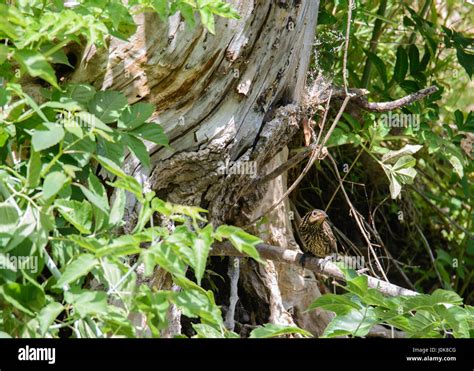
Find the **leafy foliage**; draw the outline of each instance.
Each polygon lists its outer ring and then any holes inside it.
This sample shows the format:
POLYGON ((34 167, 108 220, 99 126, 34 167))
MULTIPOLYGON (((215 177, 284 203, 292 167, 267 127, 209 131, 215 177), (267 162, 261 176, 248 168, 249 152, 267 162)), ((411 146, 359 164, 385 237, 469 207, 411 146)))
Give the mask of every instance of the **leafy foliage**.
POLYGON ((309 309, 322 308, 334 312, 336 315, 325 330, 323 337, 351 336, 360 337, 366 336, 372 327, 376 325, 383 325, 404 331, 408 337, 425 338, 435 338, 446 337, 467 338, 474 334, 474 307, 467 305, 463 306, 463 299, 453 291, 437 289, 431 295, 423 294, 412 296, 384 297, 378 290, 368 287, 367 276, 357 275, 355 271, 345 270, 346 284, 344 288, 347 293, 339 295, 331 294, 324 295, 317 299, 310 305, 309 309))

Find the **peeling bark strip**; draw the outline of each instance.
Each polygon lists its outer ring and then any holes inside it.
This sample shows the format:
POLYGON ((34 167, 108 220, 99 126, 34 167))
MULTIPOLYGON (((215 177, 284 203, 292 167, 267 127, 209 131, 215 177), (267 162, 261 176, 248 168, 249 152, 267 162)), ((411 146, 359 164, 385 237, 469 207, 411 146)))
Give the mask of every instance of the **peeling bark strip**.
MULTIPOLYGON (((305 259, 304 266, 301 262, 303 254, 293 250, 288 250, 278 247, 265 244, 260 244, 255 247, 262 258, 277 262, 300 266, 320 274, 325 274, 340 280, 345 280, 343 272, 334 264, 323 259, 309 257, 305 259)), ((413 296, 418 295, 418 293, 375 278, 368 275, 368 287, 376 289, 387 296, 413 296)), ((241 257, 246 256, 237 250, 229 243, 221 243, 223 244, 214 245, 211 251, 211 255, 218 256, 237 256, 241 257)))

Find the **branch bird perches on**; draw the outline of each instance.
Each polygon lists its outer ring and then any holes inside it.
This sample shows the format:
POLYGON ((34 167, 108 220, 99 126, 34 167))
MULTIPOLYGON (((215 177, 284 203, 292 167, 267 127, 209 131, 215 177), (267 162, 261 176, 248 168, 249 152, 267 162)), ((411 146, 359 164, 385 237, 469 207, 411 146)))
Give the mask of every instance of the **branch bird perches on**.
MULTIPOLYGON (((280 263, 288 264, 308 269, 316 273, 328 275, 339 280, 345 280, 343 272, 333 263, 328 260, 310 257, 305 257, 304 264, 302 262, 303 254, 295 250, 285 249, 279 247, 266 244, 258 244, 255 248, 260 253, 261 258, 280 263)), ((368 286, 375 289, 388 296, 412 296, 419 295, 417 292, 397 286, 386 281, 380 280, 367 275, 368 279, 368 286)), ((225 242, 213 245, 210 255, 215 256, 222 256, 245 257, 246 255, 240 252, 233 247, 230 242, 225 242)))

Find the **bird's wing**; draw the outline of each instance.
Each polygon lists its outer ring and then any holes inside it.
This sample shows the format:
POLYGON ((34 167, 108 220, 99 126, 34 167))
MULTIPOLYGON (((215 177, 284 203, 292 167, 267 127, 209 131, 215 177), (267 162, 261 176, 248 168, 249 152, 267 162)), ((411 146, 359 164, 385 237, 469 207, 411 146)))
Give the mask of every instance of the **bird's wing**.
POLYGON ((323 226, 323 230, 324 234, 327 238, 327 240, 330 246, 331 251, 332 251, 335 253, 337 253, 337 241, 335 237, 331 228, 331 227, 327 221, 324 221, 323 226))

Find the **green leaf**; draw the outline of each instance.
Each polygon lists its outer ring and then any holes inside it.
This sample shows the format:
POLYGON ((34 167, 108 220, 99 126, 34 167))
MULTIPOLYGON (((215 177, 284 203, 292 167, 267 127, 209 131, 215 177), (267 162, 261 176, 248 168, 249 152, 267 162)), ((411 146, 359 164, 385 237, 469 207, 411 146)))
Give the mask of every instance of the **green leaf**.
POLYGON ((456 292, 448 290, 440 289, 436 289, 431 296, 433 303, 442 304, 461 305, 463 304, 463 300, 456 292))
POLYGON ((94 97, 89 103, 89 111, 106 124, 114 122, 118 120, 120 116, 122 111, 127 104, 127 100, 125 96, 121 93, 116 91, 109 90, 107 91, 101 91, 97 93, 94 97))
POLYGON ((51 147, 59 143, 63 139, 65 134, 64 129, 60 126, 56 124, 52 123, 44 123, 33 130, 32 139, 32 143, 34 150, 38 152, 51 147))
POLYGON ((131 255, 140 253, 141 250, 139 246, 140 241, 131 235, 123 235, 117 238, 116 238, 109 244, 101 248, 96 251, 96 256, 100 258, 106 256, 120 256, 131 255))
POLYGON ((37 209, 30 205, 28 205, 21 218, 18 225, 12 227, 10 234, 12 237, 9 242, 5 247, 4 251, 8 251, 14 248, 22 243, 26 238, 30 237, 38 226, 40 217, 37 209))
POLYGON ((420 90, 421 89, 421 85, 415 81, 409 80, 404 80, 403 82, 399 83, 400 87, 407 93, 409 94, 414 93, 420 90))
POLYGON ((210 297, 200 288, 199 290, 187 289, 173 294, 170 298, 172 302, 180 308, 185 316, 192 318, 200 318, 207 323, 214 324, 218 326, 222 326, 222 318, 220 309, 210 297))
POLYGON ((261 327, 254 329, 250 334, 249 338, 268 338, 290 334, 299 334, 305 337, 313 337, 311 333, 298 327, 292 326, 288 326, 268 323, 261 327))
POLYGON ((43 186, 43 197, 46 199, 52 198, 54 196, 59 192, 68 180, 68 177, 64 173, 56 171, 57 172, 52 172, 47 175, 44 181, 43 186))
POLYGON ((216 1, 206 1, 204 2, 208 8, 212 11, 212 13, 217 15, 223 17, 227 18, 240 19, 240 16, 236 9, 233 8, 232 5, 224 1, 220 0, 216 1))
POLYGON ((81 125, 80 126, 84 128, 95 129, 95 132, 99 132, 102 131, 110 133, 114 131, 97 117, 89 112, 84 112, 83 111, 75 113, 75 117, 80 120, 81 125))
POLYGON ((404 156, 399 158, 393 167, 393 170, 398 173, 400 170, 414 167, 416 164, 416 159, 411 156, 404 156))
POLYGON ((410 74, 412 75, 416 74, 419 70, 420 59, 419 52, 419 51, 416 45, 412 44, 409 45, 408 51, 410 62, 410 74))
POLYGON ((125 144, 123 139, 123 135, 115 132, 110 135, 108 139, 99 138, 98 143, 98 147, 97 154, 104 157, 108 159, 114 163, 119 167, 121 167, 124 161, 125 157, 125 144))
POLYGON ((463 127, 464 117, 463 113, 459 109, 454 112, 455 122, 459 129, 463 127))
POLYGON ((130 294, 120 295, 123 301, 124 298, 127 302, 131 303, 136 285, 137 276, 135 272, 129 270, 131 269, 127 264, 114 263, 112 259, 102 259, 101 263, 102 271, 99 271, 100 281, 106 283, 107 288, 109 289, 113 288, 120 289, 121 292, 128 291, 130 294), (123 276, 128 273, 128 278, 123 276), (125 299, 128 295, 129 299, 125 299))
POLYGON ((388 298, 383 295, 379 291, 375 289, 369 288, 363 297, 360 298, 365 304, 389 309, 393 310, 397 309, 399 305, 394 299, 388 298))
POLYGON ((165 291, 152 292, 150 288, 145 285, 141 285, 137 296, 135 300, 135 303, 138 309, 143 313, 147 313, 148 324, 154 336, 160 336, 159 330, 166 328, 168 324, 168 310, 170 304, 168 300, 170 293, 165 291))
POLYGON ((198 338, 225 338, 224 334, 213 326, 206 324, 192 324, 193 329, 195 330, 197 335, 195 336, 198 338))
POLYGON ((392 150, 387 153, 382 157, 382 161, 386 163, 393 163, 401 157, 405 156, 412 155, 420 150, 423 146, 421 145, 412 145, 408 144, 398 150, 392 150))
POLYGON ((215 23, 214 16, 211 11, 208 7, 204 7, 204 8, 199 9, 199 12, 201 17, 201 21, 203 24, 211 34, 215 35, 215 23))
POLYGON ((42 167, 41 156, 39 152, 32 150, 30 153, 30 158, 28 162, 27 175, 27 184, 26 184, 28 188, 35 188, 39 184, 42 167))
POLYGON ((347 281, 347 285, 345 288, 349 291, 361 297, 364 297, 367 292, 368 288, 368 277, 364 275, 360 275, 360 276, 354 278, 347 281))
POLYGON ((368 58, 375 66, 385 86, 387 83, 387 74, 385 64, 382 59, 372 52, 367 50, 364 50, 364 51, 368 58))
POLYGON ((118 127, 121 128, 131 130, 137 128, 142 125, 150 118, 153 113, 155 109, 154 105, 147 103, 140 102, 130 106, 126 107, 123 111, 118 121, 118 127))
POLYGON ((455 305, 462 305, 462 299, 459 295, 452 291, 440 289, 437 289, 432 295, 428 295, 424 294, 406 298, 402 304, 405 311, 417 311, 422 309, 430 312, 434 312, 434 307, 438 305, 446 305, 450 306, 455 305))
POLYGON ((259 238, 251 235, 241 229, 237 227, 225 225, 220 225, 215 232, 215 238, 219 240, 223 238, 229 239, 233 246, 240 252, 242 252, 248 255, 257 261, 263 264, 263 261, 260 257, 258 252, 255 247, 257 245, 262 242, 259 238))
POLYGON ((138 181, 132 177, 128 176, 125 178, 119 179, 113 183, 109 183, 112 187, 123 189, 135 195, 140 202, 143 202, 144 199, 142 193, 142 187, 138 181))
POLYGON ((196 24, 196 21, 194 15, 194 8, 190 5, 180 1, 172 4, 172 8, 171 12, 172 14, 177 10, 179 10, 185 20, 187 25, 188 25, 192 28, 194 28, 196 24), (176 4, 175 8, 173 5, 176 4), (173 8, 175 9, 173 12, 173 8))
POLYGON ((14 54, 14 57, 17 61, 27 72, 27 73, 33 77, 39 77, 49 83, 53 86, 59 89, 59 88, 54 70, 43 55, 37 51, 25 49, 17 49, 14 54))
POLYGON ((129 132, 131 134, 141 139, 150 141, 157 144, 165 146, 169 145, 168 144, 168 139, 164 132, 163 128, 159 124, 153 123, 146 123, 141 126, 129 132))
POLYGON ((456 53, 459 64, 464 68, 469 78, 472 78, 472 76, 474 69, 474 54, 470 53, 468 53, 461 47, 456 46, 456 53))
POLYGON ((109 206, 107 194, 105 188, 99 179, 91 172, 88 178, 88 188, 81 185, 80 187, 82 191, 89 201, 96 207, 100 210, 107 214, 109 213, 109 206))
POLYGON ((458 175, 460 179, 462 179, 464 175, 464 168, 461 161, 458 157, 459 156, 451 155, 448 158, 449 161, 457 175, 458 175))
POLYGON ((361 337, 366 336, 372 327, 378 322, 374 311, 372 307, 368 307, 358 310, 354 309, 343 315, 336 316, 328 325, 324 332, 323 337, 335 337, 347 335, 351 335, 361 337))
POLYGON ((129 177, 118 165, 111 160, 106 157, 99 155, 96 158, 99 163, 108 171, 112 174, 120 178, 125 178, 129 177))
POLYGON ((198 285, 201 285, 201 281, 206 267, 208 255, 213 242, 212 235, 212 225, 207 225, 204 229, 199 232, 198 236, 193 239, 192 248, 193 253, 192 258, 192 264, 198 285))
POLYGON ((102 244, 96 239, 92 237, 83 237, 79 235, 68 235, 67 238, 78 246, 79 246, 94 253, 95 253, 101 248, 102 244))
POLYGON ((397 50, 396 59, 396 63, 394 68, 393 77, 394 80, 399 83, 403 81, 404 81, 406 75, 408 71, 408 56, 405 50, 402 46, 398 46, 397 50))
POLYGON ((65 219, 75 227, 80 233, 89 234, 91 233, 92 221, 92 208, 89 202, 85 201, 80 202, 75 200, 67 200, 62 199, 54 201, 58 210, 63 217, 65 219))
POLYGON ((208 220, 200 214, 208 212, 206 210, 199 207, 182 205, 172 205, 168 203, 164 204, 162 200, 154 199, 153 201, 154 207, 157 207, 156 211, 161 212, 166 211, 167 207, 171 205, 172 212, 176 214, 180 214, 188 216, 194 220, 205 222, 208 220))
POLYGON ((436 309, 437 312, 440 316, 446 322, 448 326, 452 331, 455 338, 470 338, 469 329, 469 322, 468 324, 469 313, 466 309, 455 306, 452 306, 448 308, 444 306, 437 306, 436 309))
POLYGON ((44 305, 46 300, 44 292, 40 286, 36 284, 29 283, 21 285, 21 284, 14 282, 13 282, 0 286, 0 297, 17 309, 31 316, 35 315, 34 311, 39 311, 44 305))
POLYGON ((145 275, 148 276, 152 274, 154 268, 157 264, 163 269, 172 274, 176 276, 184 276, 186 272, 186 265, 178 256, 173 249, 171 245, 166 243, 161 242, 148 249, 142 251, 140 256, 143 261, 145 265, 145 275))
POLYGON ((12 205, 6 202, 2 202, 4 203, 0 203, 0 233, 4 233, 13 234, 19 221, 19 215, 17 209, 12 205))
MULTIPOLYGON (((429 48, 428 45, 425 45, 425 51, 423 56, 420 62, 419 69, 419 73, 425 72, 429 62, 432 56, 432 53, 429 48)), ((434 52, 433 55, 435 54, 434 52)))
POLYGON ((413 167, 416 165, 416 161, 413 157, 408 155, 403 156, 398 158, 397 162, 392 166, 381 162, 381 164, 390 182, 390 192, 393 199, 397 198, 401 191, 401 184, 412 184, 417 173, 413 167))
POLYGON ((77 314, 82 318, 91 315, 103 315, 107 314, 107 296, 105 292, 99 291, 95 291, 76 289, 72 289, 64 293, 64 297, 67 302, 72 304, 77 314))
POLYGON ((127 313, 124 309, 109 305, 107 315, 103 317, 104 324, 103 331, 105 333, 113 333, 115 337, 135 338, 137 337, 136 330, 134 326, 131 321, 127 317, 127 313))
POLYGON ((114 227, 115 226, 119 226, 123 220, 124 213, 125 209, 125 200, 126 202, 125 191, 122 189, 118 189, 115 193, 115 198, 110 212, 109 219, 109 225, 114 227))
POLYGON ((124 139, 129 149, 146 169, 150 169, 151 166, 150 161, 150 157, 147 149, 143 142, 139 139, 134 136, 130 135, 124 135, 124 139))
POLYGON ((322 308, 326 310, 334 312, 338 315, 346 314, 353 309, 360 309, 360 306, 353 302, 348 295, 325 294, 316 299, 308 308, 308 311, 312 310, 316 308, 322 308))
POLYGON ((57 302, 54 302, 49 304, 41 310, 37 317, 40 327, 40 332, 43 337, 45 335, 50 325, 54 322, 57 317, 64 309, 63 305, 57 302))
POLYGON ((81 104, 85 105, 93 98, 96 93, 96 91, 94 87, 90 85, 84 84, 67 84, 66 91, 65 95, 70 98, 74 101, 78 102, 81 104))
POLYGON ((6 61, 9 51, 8 47, 6 45, 0 44, 0 65, 4 63, 6 61))
POLYGON ((428 312, 422 310, 418 310, 415 315, 409 318, 409 326, 408 330, 411 337, 424 338, 434 337, 432 338, 441 337, 441 336, 437 330, 437 326, 438 324, 435 316, 428 312))
POLYGON ((61 276, 56 283, 55 287, 62 288, 67 285, 76 281, 81 277, 87 275, 99 262, 93 255, 89 254, 83 254, 78 256, 75 260, 67 265, 65 270, 61 276))
POLYGON ((153 8, 158 14, 162 20, 166 20, 169 15, 169 5, 168 0, 152 0, 151 3, 153 8))

